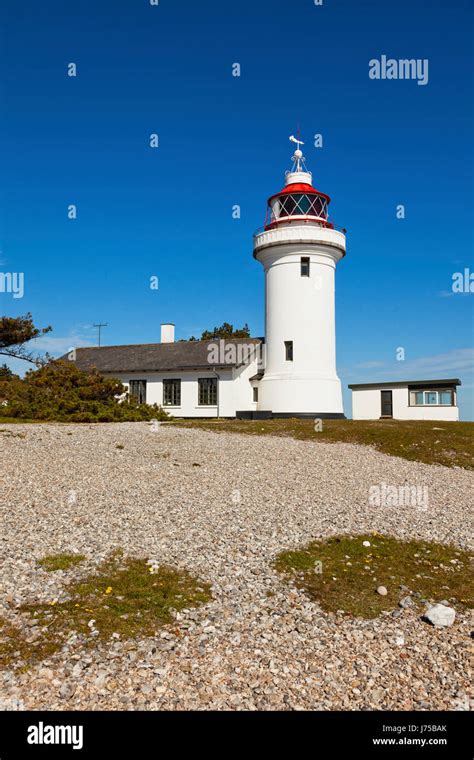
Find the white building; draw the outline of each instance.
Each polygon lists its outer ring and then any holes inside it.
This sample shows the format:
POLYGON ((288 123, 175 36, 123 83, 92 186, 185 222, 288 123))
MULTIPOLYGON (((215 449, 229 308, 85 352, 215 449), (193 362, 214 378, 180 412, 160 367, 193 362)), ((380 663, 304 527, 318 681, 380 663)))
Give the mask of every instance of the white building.
POLYGON ((335 333, 335 266, 345 254, 345 230, 336 230, 328 215, 329 196, 313 188, 311 173, 306 170, 300 146, 302 142, 291 137, 296 146, 292 170, 286 173, 284 189, 269 198, 266 224, 254 236, 254 257, 263 265, 265 276, 265 338, 218 341, 174 341, 174 324, 162 325, 161 343, 155 344, 85 348, 75 349, 75 362, 82 369, 95 369, 104 375, 118 378, 139 402, 161 405, 176 417, 241 417, 245 418, 286 417, 344 417, 340 381, 336 372, 335 333))
POLYGON ((352 391, 352 417, 356 420, 390 419, 411 420, 459 421, 459 410, 457 404, 457 386, 462 385, 459 379, 434 380, 401 381, 365 384, 352 384, 348 386, 352 391))
POLYGON ((140 403, 156 404, 163 407, 172 415, 178 417, 235 417, 238 410, 255 411, 257 407, 257 396, 258 378, 261 367, 260 359, 262 340, 249 338, 237 340, 199 341, 174 341, 174 324, 161 325, 161 343, 150 344, 80 348, 75 349, 75 361, 78 367, 85 370, 95 369, 105 376, 117 378, 140 403))

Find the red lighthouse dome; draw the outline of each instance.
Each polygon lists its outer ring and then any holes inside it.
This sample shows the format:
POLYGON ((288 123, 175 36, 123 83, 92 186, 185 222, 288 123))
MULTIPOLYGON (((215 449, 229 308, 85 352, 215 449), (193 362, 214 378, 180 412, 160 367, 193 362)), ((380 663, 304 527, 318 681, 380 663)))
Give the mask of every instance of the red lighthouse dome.
POLYGON ((312 184, 312 175, 305 167, 303 154, 299 146, 304 144, 292 136, 292 141, 297 143, 297 149, 292 157, 293 163, 292 170, 287 172, 285 187, 279 192, 271 196, 268 200, 267 214, 265 224, 265 229, 271 229, 280 225, 310 223, 332 228, 333 226, 328 220, 328 206, 330 202, 330 197, 324 193, 315 189, 312 184))

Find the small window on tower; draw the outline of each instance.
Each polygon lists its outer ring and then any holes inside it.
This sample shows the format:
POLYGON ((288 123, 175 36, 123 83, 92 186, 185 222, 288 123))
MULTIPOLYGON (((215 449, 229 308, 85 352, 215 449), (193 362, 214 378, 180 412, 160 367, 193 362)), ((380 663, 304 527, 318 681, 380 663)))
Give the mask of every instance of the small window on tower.
POLYGON ((255 387, 253 389, 253 402, 258 402, 258 389, 259 388, 255 387))
POLYGON ((309 257, 301 257, 301 264, 300 262, 301 270, 301 276, 304 277, 309 277, 310 275, 310 261, 309 257))
POLYGON ((285 355, 286 361, 293 361, 293 341, 285 341, 285 355))

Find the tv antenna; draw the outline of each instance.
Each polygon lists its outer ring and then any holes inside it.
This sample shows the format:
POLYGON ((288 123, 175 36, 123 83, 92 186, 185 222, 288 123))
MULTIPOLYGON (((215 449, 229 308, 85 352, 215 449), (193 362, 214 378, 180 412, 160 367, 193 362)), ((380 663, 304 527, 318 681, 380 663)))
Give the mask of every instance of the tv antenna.
POLYGON ((93 327, 98 328, 98 345, 100 348, 101 344, 101 329, 104 327, 108 326, 108 323, 97 323, 99 324, 94 324, 93 327))

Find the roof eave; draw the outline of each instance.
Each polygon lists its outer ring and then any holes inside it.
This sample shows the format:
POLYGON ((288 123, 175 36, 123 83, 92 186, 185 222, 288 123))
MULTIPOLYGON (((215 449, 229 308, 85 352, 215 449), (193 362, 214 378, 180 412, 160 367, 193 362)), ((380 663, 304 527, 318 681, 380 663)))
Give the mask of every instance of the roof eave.
POLYGON ((418 387, 427 386, 445 386, 449 385, 454 386, 458 386, 462 385, 461 380, 457 378, 452 378, 448 379, 407 380, 395 381, 392 382, 388 381, 369 383, 357 384, 349 384, 348 389, 373 389, 381 387, 385 387, 408 386, 413 387, 420 386, 418 387))

